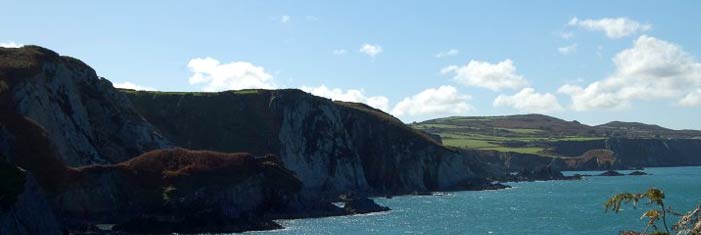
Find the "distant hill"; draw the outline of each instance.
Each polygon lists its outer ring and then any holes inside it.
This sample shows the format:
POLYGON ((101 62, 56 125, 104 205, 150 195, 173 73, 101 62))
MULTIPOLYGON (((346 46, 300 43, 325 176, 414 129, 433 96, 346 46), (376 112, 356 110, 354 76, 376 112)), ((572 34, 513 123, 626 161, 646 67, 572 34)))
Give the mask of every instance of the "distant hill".
POLYGON ((605 124, 599 125, 596 127, 607 128, 621 129, 634 130, 659 131, 674 131, 671 129, 665 128, 658 125, 652 124, 648 124, 637 122, 627 122, 617 121, 613 121, 605 124))
POLYGON ((701 139, 701 131, 693 130, 674 130, 656 125, 633 122, 625 122, 615 121, 596 126, 583 125, 577 121, 569 121, 541 114, 528 114, 526 115, 492 116, 454 117, 439 118, 411 124, 411 126, 427 133, 440 136, 445 145, 455 147, 467 149, 491 150, 520 153, 535 154, 546 156, 563 156, 564 154, 554 151, 553 143, 560 142, 585 141, 601 141, 611 138, 650 139, 701 139))
POLYGON ((603 132, 599 133, 597 128, 585 125, 575 121, 567 121, 554 117, 538 114, 528 114, 526 115, 493 116, 457 117, 451 117, 435 119, 422 122, 414 126, 420 129, 435 127, 439 128, 443 127, 466 128, 479 132, 502 134, 508 136, 512 134, 518 135, 525 134, 548 134, 548 136, 587 135, 589 136, 602 134, 603 132))
POLYGON ((613 121, 608 123, 596 126, 598 128, 610 132, 620 133, 626 136, 652 137, 657 138, 701 138, 701 131, 697 130, 675 130, 663 127, 658 125, 635 122, 629 122, 613 121))

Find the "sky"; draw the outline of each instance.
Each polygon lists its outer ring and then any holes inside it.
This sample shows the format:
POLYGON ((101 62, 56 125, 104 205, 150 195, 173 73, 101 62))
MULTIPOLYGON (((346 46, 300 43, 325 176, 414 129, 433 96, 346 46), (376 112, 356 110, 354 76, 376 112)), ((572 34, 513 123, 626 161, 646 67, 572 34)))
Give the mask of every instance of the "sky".
POLYGON ((595 125, 614 120, 652 123, 676 129, 701 129, 701 1, 360 1, 0 1, 1 13, 0 47, 37 45, 83 60, 117 87, 169 91, 216 91, 253 88, 277 89, 296 88, 331 99, 366 103, 408 122, 447 116, 476 116, 539 113, 595 125))

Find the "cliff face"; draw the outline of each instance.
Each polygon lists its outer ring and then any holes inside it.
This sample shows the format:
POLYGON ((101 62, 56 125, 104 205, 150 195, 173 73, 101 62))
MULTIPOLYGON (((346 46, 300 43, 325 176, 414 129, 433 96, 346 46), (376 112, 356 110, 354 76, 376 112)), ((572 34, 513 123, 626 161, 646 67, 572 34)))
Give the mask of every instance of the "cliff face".
POLYGON ((31 119, 44 128, 49 137, 53 141, 62 160, 69 165, 74 166, 93 164, 116 163, 138 155, 146 151, 171 146, 157 132, 134 111, 128 99, 112 87, 111 83, 103 78, 99 78, 93 69, 76 59, 59 55, 52 51, 34 46, 26 46, 18 49, 0 48, 0 94, 2 101, 3 110, 11 111, 31 119))
MULTIPOLYGON (((301 182, 278 162, 270 157, 258 158, 245 154, 227 154, 178 150, 165 150, 148 154, 131 161, 124 161, 137 156, 148 150, 172 146, 160 134, 133 109, 129 100, 105 79, 97 77, 91 68, 79 61, 39 47, 28 46, 17 49, 0 49, 0 162, 28 170, 26 181, 11 187, 2 187, 2 204, 8 204, 0 212, 0 234, 59 234, 59 224, 71 230, 79 228, 102 221, 125 223, 122 229, 142 233, 140 229, 158 226, 139 226, 139 222, 164 224, 163 228, 175 227, 179 231, 203 232, 236 231, 273 228, 277 225, 262 218, 262 214, 278 207, 284 207, 289 199, 295 197, 301 182), (71 168, 66 165, 79 166, 88 164, 99 164, 80 168, 71 168), (151 218, 171 218, 165 221, 151 221, 151 218), (137 218, 133 215, 145 215, 149 218, 137 218), (58 221, 52 216, 55 211, 58 221)), ((170 233, 174 231, 149 231, 170 233)))
POLYGON ((575 157, 580 156, 586 152, 593 149, 607 149, 607 144, 605 139, 598 139, 596 140, 570 141, 561 141, 551 142, 551 151, 559 155, 571 157, 575 157))
POLYGON ((475 170, 482 164, 476 159, 456 151, 447 149, 425 135, 406 126, 393 117, 363 105, 333 102, 327 99, 313 96, 298 90, 245 90, 214 93, 174 93, 125 91, 136 109, 166 137, 178 145, 189 148, 236 152, 243 151, 260 154, 271 153, 278 155, 289 169, 295 172, 304 184, 303 191, 306 196, 315 196, 321 191, 332 195, 346 192, 401 193, 453 187, 479 176, 475 170))
POLYGON ((3 186, 0 190, 0 234, 63 234, 62 229, 55 217, 51 208, 46 200, 40 187, 30 173, 23 171, 8 163, 4 162, 4 159, 0 159, 0 186, 3 186))
POLYGON ((486 177, 497 175, 499 171, 489 168, 477 158, 475 154, 445 148, 432 137, 407 126, 397 119, 364 104, 336 102, 341 114, 341 119, 352 144, 360 157, 365 175, 369 184, 380 192, 401 192, 443 190, 462 187, 468 180, 479 177, 486 177))
POLYGON ((615 153, 616 157, 623 165, 637 167, 672 166, 680 166, 701 165, 701 140, 691 139, 608 139, 606 142, 606 147, 615 153))
POLYGON ((565 170, 600 170, 648 167, 693 166, 701 165, 701 141, 693 139, 636 139, 613 138, 602 140, 580 141, 566 141, 552 143, 552 152, 564 156, 556 158, 536 155, 511 153, 494 153, 487 158, 495 164, 500 164, 493 159, 499 159, 504 161, 504 167, 510 170, 518 170, 526 168, 537 168, 547 166, 553 166, 558 169, 565 170))
POLYGON ((552 151, 555 153, 573 157, 569 158, 563 158, 564 162, 563 169, 578 170, 597 170, 613 168, 660 167, 671 166, 684 166, 701 165, 701 140, 693 139, 639 139, 617 138, 611 138, 607 139, 586 141, 565 141, 553 143, 552 151))

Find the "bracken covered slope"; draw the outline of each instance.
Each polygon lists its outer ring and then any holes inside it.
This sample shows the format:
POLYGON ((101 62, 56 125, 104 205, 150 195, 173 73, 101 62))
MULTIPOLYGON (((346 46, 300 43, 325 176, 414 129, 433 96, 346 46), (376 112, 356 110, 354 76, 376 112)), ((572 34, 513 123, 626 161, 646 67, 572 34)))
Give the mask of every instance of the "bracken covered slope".
POLYGON ((76 169, 70 184, 59 192, 54 199, 58 214, 66 220, 67 224, 86 223, 104 223, 117 224, 117 230, 138 233, 174 233, 233 232, 280 227, 264 217, 264 213, 285 208, 301 187, 301 182, 273 156, 255 157, 249 154, 170 149, 152 151, 125 162, 112 165, 80 167, 76 169))

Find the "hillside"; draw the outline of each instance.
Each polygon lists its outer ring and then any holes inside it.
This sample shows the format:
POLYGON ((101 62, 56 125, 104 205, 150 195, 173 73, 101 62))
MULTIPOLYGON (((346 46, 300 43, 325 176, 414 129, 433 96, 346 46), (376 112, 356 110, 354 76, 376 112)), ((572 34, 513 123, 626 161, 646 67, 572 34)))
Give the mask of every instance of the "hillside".
POLYGON ((619 168, 653 166, 696 165, 701 164, 701 158, 698 153, 701 148, 701 131, 691 130, 674 130, 650 124, 623 122, 612 122, 597 126, 584 125, 576 121, 568 121, 540 114, 482 117, 452 117, 435 119, 411 124, 414 128, 440 137, 444 145, 465 149, 472 149, 535 155, 548 158, 562 159, 568 163, 560 165, 568 169, 594 169, 614 166, 619 168), (612 150, 612 154, 597 150, 612 150), (597 162, 606 162, 605 166, 597 162))
POLYGON ((686 139, 701 139, 701 131, 697 130, 675 130, 663 127, 658 125, 635 122, 629 122, 613 121, 605 124, 594 126, 597 128, 607 133, 611 133, 612 136, 620 137, 643 138, 663 138, 686 139))
POLYGON ((598 128, 585 125, 575 121, 568 121, 548 116, 536 114, 527 115, 470 117, 453 117, 434 119, 410 125, 415 128, 428 133, 439 135, 446 146, 470 149, 493 150, 497 151, 547 155, 541 144, 556 141, 574 141, 602 139, 606 136, 605 132, 598 128))

